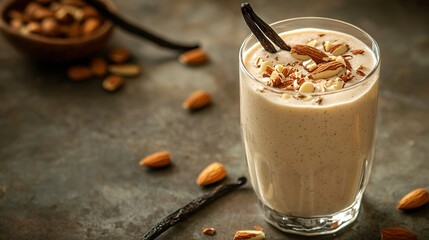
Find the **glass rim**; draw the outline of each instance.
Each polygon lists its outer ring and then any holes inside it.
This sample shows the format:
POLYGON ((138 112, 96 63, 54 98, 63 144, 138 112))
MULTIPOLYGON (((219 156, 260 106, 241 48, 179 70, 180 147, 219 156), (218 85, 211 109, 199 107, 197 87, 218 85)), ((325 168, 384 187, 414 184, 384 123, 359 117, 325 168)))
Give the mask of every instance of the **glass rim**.
POLYGON ((380 50, 378 45, 376 41, 366 32, 362 29, 352 24, 339 20, 330 18, 320 17, 299 17, 295 18, 284 19, 270 24, 268 25, 273 26, 288 22, 300 20, 322 20, 326 21, 335 22, 349 27, 359 31, 361 33, 369 40, 370 40, 373 46, 372 47, 368 46, 374 55, 376 61, 369 73, 360 80, 344 88, 327 92, 307 93, 304 94, 293 91, 281 89, 269 86, 264 83, 251 74, 246 67, 243 61, 244 49, 248 44, 254 35, 253 33, 249 34, 245 39, 242 44, 239 51, 239 61, 240 69, 254 81, 259 84, 261 84, 265 89, 275 93, 287 93, 293 95, 321 96, 333 94, 350 90, 367 82, 376 72, 380 65, 380 50))

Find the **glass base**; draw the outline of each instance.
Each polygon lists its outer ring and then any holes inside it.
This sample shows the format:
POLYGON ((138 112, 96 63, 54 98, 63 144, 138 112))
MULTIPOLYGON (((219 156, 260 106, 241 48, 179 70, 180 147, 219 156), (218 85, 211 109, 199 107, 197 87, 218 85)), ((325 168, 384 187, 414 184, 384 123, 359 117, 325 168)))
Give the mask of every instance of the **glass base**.
POLYGON ((356 219, 358 215, 361 202, 361 195, 356 200, 352 206, 344 210, 331 215, 320 216, 308 218, 302 217, 290 216, 279 213, 265 205, 262 201, 259 200, 260 205, 264 214, 265 220, 280 230, 284 232, 308 236, 331 234, 336 232, 350 224, 356 219))

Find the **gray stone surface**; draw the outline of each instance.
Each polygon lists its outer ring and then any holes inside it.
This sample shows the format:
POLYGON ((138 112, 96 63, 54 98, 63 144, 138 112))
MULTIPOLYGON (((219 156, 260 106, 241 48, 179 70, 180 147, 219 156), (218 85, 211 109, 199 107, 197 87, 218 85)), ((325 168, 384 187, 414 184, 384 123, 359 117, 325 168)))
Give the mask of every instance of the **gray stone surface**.
MULTIPOLYGON (((64 67, 37 63, 23 57, 0 37, 0 239, 141 239, 145 232, 159 220, 196 197, 214 188, 203 189, 195 184, 196 176, 204 166, 214 161, 224 162, 229 171, 227 182, 247 173, 239 131, 238 50, 242 41, 249 32, 240 15, 238 1, 163 0, 159 1, 115 1, 118 8, 130 18, 172 39, 180 39, 187 42, 200 41, 211 57, 211 63, 194 69, 179 64, 174 53, 159 48, 117 30, 108 47, 123 46, 132 50, 134 58, 144 69, 141 76, 127 80, 125 88, 112 95, 101 90, 101 78, 83 82, 72 82, 66 79, 64 67), (194 89, 205 89, 213 94, 214 104, 203 111, 189 113, 181 109, 181 103, 194 89), (138 167, 138 161, 147 154, 164 149, 172 151, 174 165, 156 172, 138 167)), ((299 16, 324 16, 345 20, 363 28, 379 42, 382 55, 382 80, 376 154, 371 179, 364 198, 361 214, 353 225, 337 234, 316 239, 379 239, 379 232, 382 227, 399 226, 406 227, 418 234, 420 239, 429 239, 429 205, 407 214, 394 209, 401 196, 416 187, 428 187, 429 183, 429 84, 427 71, 429 67, 429 20, 427 1, 279 1, 252 1, 253 7, 268 22, 299 16)), ((249 184, 245 187, 215 202, 195 215, 166 232, 158 239, 231 239, 235 231, 259 225, 265 229, 268 239, 307 239, 302 237, 284 234, 265 223, 256 205, 256 198, 249 184), (210 226, 217 229, 217 235, 213 237, 203 235, 200 228, 210 226)))

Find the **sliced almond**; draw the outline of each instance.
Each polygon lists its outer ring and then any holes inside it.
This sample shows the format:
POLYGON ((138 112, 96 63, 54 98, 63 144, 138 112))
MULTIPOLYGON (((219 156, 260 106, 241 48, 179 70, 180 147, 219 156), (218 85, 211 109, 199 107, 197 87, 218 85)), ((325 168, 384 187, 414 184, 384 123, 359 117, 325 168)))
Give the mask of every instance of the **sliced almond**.
POLYGON ((115 64, 109 66, 108 69, 112 74, 118 75, 126 77, 132 77, 136 76, 140 74, 141 70, 139 66, 135 64, 115 64))
POLYGON ((68 69, 68 77, 72 80, 76 81, 80 81, 89 79, 92 75, 92 71, 88 67, 84 66, 73 66, 68 69))
POLYGON ((329 52, 334 45, 329 41, 324 41, 323 44, 324 50, 327 52, 329 52))
POLYGON ((314 92, 315 88, 312 82, 306 81, 308 82, 304 82, 300 87, 298 92, 301 93, 310 93, 314 92))
POLYGON ((127 61, 130 57, 130 53, 127 49, 123 48, 118 48, 111 50, 108 55, 109 58, 112 62, 117 63, 123 63, 127 61))
POLYGON ((206 167, 199 175, 196 181, 197 185, 204 186, 209 185, 217 182, 221 180, 226 177, 227 173, 226 169, 222 164, 218 162, 214 162, 206 167))
POLYGON ((151 168, 159 168, 164 167, 170 164, 171 162, 171 156, 170 152, 166 151, 161 151, 149 155, 142 159, 139 164, 141 166, 143 166, 151 168))
POLYGON ((209 235, 214 235, 215 233, 215 229, 211 227, 209 228, 203 228, 202 231, 204 234, 209 235))
POLYGON ((317 64, 311 59, 308 60, 303 62, 303 67, 309 72, 313 71, 314 70, 317 68, 317 64))
POLYGON ((198 90, 194 92, 182 103, 183 108, 193 110, 199 109, 204 107, 210 104, 211 100, 211 95, 207 92, 203 90, 198 90))
POLYGON ((60 27, 57 21, 52 17, 47 17, 42 20, 41 25, 42 33, 47 36, 55 37, 61 34, 60 27))
POLYGON ((234 237, 233 240, 261 240, 265 239, 265 234, 263 231, 253 230, 240 230, 236 232, 234 237))
POLYGON ((199 48, 185 52, 179 56, 179 61, 184 64, 192 65, 196 65, 205 63, 208 61, 208 57, 207 53, 203 50, 199 48))
POLYGON ((381 230, 381 240, 417 240, 417 235, 410 231, 404 228, 397 227, 393 227, 391 228, 385 228, 381 230))
POLYGON ((314 79, 318 79, 329 78, 335 76, 341 72, 345 69, 345 66, 341 63, 334 61, 333 62, 329 62, 320 64, 311 74, 311 77, 314 79))
POLYGON ((313 47, 315 47, 317 44, 317 40, 310 40, 306 45, 313 47))
POLYGON ((325 62, 329 60, 329 57, 323 52, 316 48, 306 45, 302 45, 298 44, 298 45, 293 46, 290 52, 292 56, 293 57, 299 60, 306 61, 304 60, 313 59, 316 63, 320 63, 325 62))
POLYGON ((398 209, 405 210, 417 208, 422 206, 428 203, 429 201, 429 195, 427 190, 423 188, 419 188, 410 192, 403 197, 399 202, 397 206, 398 209))
POLYGON ((333 46, 329 51, 331 53, 336 56, 339 56, 345 53, 349 50, 349 48, 347 44, 337 44, 333 46))
POLYGON ((118 90, 124 83, 124 79, 120 76, 114 75, 110 75, 112 76, 109 76, 103 81, 102 86, 106 91, 112 92, 118 90))

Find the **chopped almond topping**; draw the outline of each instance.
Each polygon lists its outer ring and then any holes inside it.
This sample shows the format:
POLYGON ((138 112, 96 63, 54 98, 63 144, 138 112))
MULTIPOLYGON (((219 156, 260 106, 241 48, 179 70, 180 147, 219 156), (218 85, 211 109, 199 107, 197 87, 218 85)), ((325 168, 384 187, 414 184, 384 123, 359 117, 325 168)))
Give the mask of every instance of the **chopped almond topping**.
POLYGON ((363 52, 365 51, 361 49, 358 49, 350 51, 352 52, 352 54, 356 55, 365 53, 363 52))

